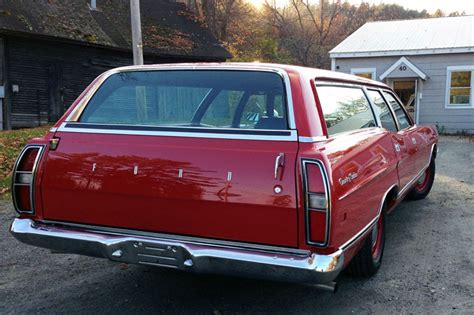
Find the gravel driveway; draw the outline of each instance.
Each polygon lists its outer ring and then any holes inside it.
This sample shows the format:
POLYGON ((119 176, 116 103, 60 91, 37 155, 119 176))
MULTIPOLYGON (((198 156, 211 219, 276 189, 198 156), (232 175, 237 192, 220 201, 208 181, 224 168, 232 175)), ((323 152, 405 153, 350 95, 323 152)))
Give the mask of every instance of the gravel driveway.
POLYGON ((229 313, 392 313, 474 314, 474 142, 454 137, 442 137, 440 141, 435 184, 431 193, 425 201, 403 202, 387 219, 387 240, 383 263, 378 275, 368 280, 361 280, 342 275, 339 280, 339 291, 335 294, 317 290, 309 286, 216 276, 202 276, 139 266, 113 263, 106 260, 63 254, 52 254, 47 250, 32 247, 18 242, 8 232, 9 223, 15 216, 10 203, 0 200, 0 313, 149 313, 153 312, 222 314, 229 313))

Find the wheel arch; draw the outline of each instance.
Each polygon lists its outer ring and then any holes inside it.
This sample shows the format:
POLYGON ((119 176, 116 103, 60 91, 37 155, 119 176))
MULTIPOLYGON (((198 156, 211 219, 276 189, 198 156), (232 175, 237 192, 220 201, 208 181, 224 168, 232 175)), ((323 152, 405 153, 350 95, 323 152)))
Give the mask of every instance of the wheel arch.
POLYGON ((399 190, 398 185, 392 185, 386 193, 381 203, 381 210, 385 204, 387 206, 387 210, 389 210, 395 206, 398 196, 398 194, 399 190))
POLYGON ((433 143, 431 155, 431 159, 430 161, 434 159, 436 159, 438 151, 438 145, 436 142, 434 145, 433 143))

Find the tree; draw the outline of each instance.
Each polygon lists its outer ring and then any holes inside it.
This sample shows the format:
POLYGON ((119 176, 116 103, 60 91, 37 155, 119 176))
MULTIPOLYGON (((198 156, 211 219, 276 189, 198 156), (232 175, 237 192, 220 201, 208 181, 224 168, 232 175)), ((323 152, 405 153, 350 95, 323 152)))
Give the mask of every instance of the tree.
POLYGON ((335 37, 330 35, 336 32, 338 18, 341 12, 342 6, 339 0, 330 2, 326 0, 321 0, 319 5, 310 3, 310 0, 290 0, 289 6, 278 8, 274 0, 271 4, 268 0, 265 4, 266 11, 269 16, 269 20, 274 30, 281 47, 289 52, 301 64, 305 66, 314 66, 321 67, 328 61, 327 50, 335 37))
POLYGON ((433 15, 433 17, 443 17, 447 15, 441 10, 441 9, 437 9, 433 15))
MULTIPOLYGON (((386 20, 424 18, 445 16, 444 11, 438 10, 431 16, 426 10, 419 11, 406 9, 400 5, 392 4, 385 4, 371 5, 366 2, 362 2, 358 5, 351 5, 348 1, 336 0, 289 0, 288 5, 278 6, 276 0, 266 0, 262 9, 258 10, 244 0, 181 0, 186 2, 209 28, 212 32, 234 56, 233 61, 254 61, 286 63, 323 68, 330 68, 329 51, 348 36, 367 22, 386 20)), ((452 12, 450 16, 464 15, 466 13, 452 12)))

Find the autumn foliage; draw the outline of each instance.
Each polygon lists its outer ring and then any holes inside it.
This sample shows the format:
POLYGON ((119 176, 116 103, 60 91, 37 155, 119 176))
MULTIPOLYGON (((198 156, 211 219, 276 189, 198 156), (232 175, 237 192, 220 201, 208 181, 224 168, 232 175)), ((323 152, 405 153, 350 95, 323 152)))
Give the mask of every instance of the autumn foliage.
MULTIPOLYGON (((187 4, 202 20, 234 56, 233 61, 254 61, 295 64, 323 68, 330 68, 329 51, 345 38, 367 22, 371 21, 438 17, 446 14, 438 9, 432 16, 426 10, 420 11, 410 10, 396 4, 385 4, 371 5, 365 2, 355 5, 338 0, 288 0, 285 6, 278 5, 281 1, 267 0, 262 7, 257 8, 245 0, 188 0, 187 4)), ((454 12, 449 15, 459 15, 464 13, 454 12)))
POLYGON ((9 131, 4 131, 0 132, 0 199, 10 191, 10 186, 13 166, 16 158, 19 154, 21 150, 31 138, 44 136, 47 132, 50 126, 44 126, 36 128, 15 130, 9 131))

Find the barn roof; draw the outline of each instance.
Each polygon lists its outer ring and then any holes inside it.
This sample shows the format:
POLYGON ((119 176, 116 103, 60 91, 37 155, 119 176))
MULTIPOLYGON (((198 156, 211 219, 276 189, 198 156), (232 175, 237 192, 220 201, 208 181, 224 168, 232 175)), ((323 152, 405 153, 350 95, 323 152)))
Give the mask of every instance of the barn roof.
MULTIPOLYGON (((97 10, 92 10, 86 0, 0 0, 0 33, 38 36, 58 40, 70 40, 89 45, 105 46, 117 49, 131 50, 131 36, 129 0, 97 0, 97 10)), ((141 0, 141 13, 144 53, 165 56, 196 57, 212 60, 230 58, 230 54, 214 37, 204 23, 188 10, 184 4, 167 0, 141 0)))
POLYGON ((457 17, 451 17, 420 19, 389 21, 370 22, 365 24, 330 51, 330 56, 334 58, 390 56, 432 54, 474 52, 474 16, 459 16, 457 17))

